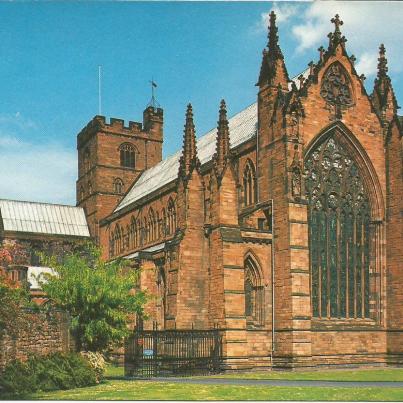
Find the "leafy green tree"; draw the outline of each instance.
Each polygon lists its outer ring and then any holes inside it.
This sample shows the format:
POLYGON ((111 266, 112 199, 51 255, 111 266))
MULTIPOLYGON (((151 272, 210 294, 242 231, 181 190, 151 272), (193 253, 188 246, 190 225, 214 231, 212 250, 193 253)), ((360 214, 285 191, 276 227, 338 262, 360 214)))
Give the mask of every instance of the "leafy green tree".
POLYGON ((139 274, 128 268, 127 263, 122 259, 111 262, 105 262, 101 257, 100 250, 89 243, 83 252, 71 252, 62 257, 41 255, 42 263, 54 270, 54 274, 43 274, 39 280, 43 289, 54 305, 69 312, 71 316, 71 328, 76 340, 77 351, 84 350, 102 352, 112 345, 121 342, 129 333, 128 325, 134 314, 143 314, 143 308, 146 301, 145 293, 134 289, 139 274))

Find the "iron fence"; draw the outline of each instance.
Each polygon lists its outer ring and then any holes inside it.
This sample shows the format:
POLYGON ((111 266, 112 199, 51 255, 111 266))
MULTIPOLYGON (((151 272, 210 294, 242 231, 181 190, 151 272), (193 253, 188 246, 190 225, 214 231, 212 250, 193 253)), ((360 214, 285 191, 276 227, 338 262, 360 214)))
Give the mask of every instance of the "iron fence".
POLYGON ((222 353, 222 339, 218 329, 211 330, 138 330, 132 336, 127 339, 125 347, 125 376, 147 378, 154 377, 175 376, 206 375, 220 372, 220 368, 222 353))

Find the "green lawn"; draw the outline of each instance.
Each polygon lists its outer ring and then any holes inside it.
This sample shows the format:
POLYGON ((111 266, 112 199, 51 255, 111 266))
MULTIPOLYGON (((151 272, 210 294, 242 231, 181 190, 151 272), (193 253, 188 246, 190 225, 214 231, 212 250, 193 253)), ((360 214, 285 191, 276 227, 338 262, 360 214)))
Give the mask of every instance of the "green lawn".
MULTIPOLYGON (((303 387, 212 385, 183 384, 164 382, 115 379, 123 376, 123 368, 108 365, 105 381, 97 386, 64 391, 41 393, 32 397, 36 399, 57 400, 301 400, 356 401, 403 401, 403 388, 369 388, 303 387)), ((375 370, 346 371, 294 372, 290 373, 268 372, 220 375, 221 377, 251 379, 276 379, 309 380, 360 381, 403 381, 403 369, 379 369, 375 370)))
POLYGON ((83 388, 65 391, 60 391, 48 393, 42 393, 32 397, 36 399, 55 400, 315 400, 358 401, 403 401, 403 388, 330 388, 308 387, 278 387, 215 385, 180 384, 157 382, 113 380, 107 380, 106 382, 94 387, 83 388))
POLYGON ((284 372, 273 371, 261 372, 237 373, 233 373, 218 375, 214 377, 221 378, 254 379, 299 380, 312 380, 335 381, 388 381, 398 381, 403 382, 403 368, 389 368, 387 369, 371 369, 349 370, 324 370, 316 371, 284 372))

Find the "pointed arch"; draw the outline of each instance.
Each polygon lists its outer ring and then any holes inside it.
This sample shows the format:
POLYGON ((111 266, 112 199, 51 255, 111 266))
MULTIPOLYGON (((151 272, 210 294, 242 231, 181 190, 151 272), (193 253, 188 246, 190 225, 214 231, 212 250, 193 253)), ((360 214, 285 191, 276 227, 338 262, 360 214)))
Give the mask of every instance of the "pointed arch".
POLYGON ((123 252, 124 249, 123 244, 123 238, 124 234, 118 222, 115 226, 114 230, 111 235, 111 239, 110 241, 111 243, 110 248, 111 256, 115 256, 118 255, 123 252))
POLYGON ((254 165, 252 161, 248 158, 245 164, 243 172, 243 198, 244 206, 250 206, 256 202, 256 170, 254 165))
POLYGON ((150 242, 154 241, 157 237, 157 226, 156 217, 154 211, 152 207, 150 207, 148 213, 148 225, 149 229, 148 233, 148 237, 147 241, 150 242))
POLYGON ((308 205, 309 239, 311 279, 312 315, 320 319, 342 318, 355 319, 370 318, 371 283, 370 262, 376 260, 377 247, 373 247, 373 222, 383 216, 384 208, 379 180, 365 151, 352 133, 342 123, 338 122, 331 125, 312 140, 305 153, 305 186, 308 205))
POLYGON ((136 248, 138 244, 137 233, 137 224, 136 219, 132 216, 130 221, 130 225, 129 234, 130 232, 129 241, 129 248, 131 249, 136 248))
POLYGON ((171 196, 168 201, 167 208, 167 225, 168 235, 171 235, 175 233, 177 224, 176 219, 177 219, 176 210, 176 206, 171 196))
POLYGON ((258 326, 262 326, 264 323, 264 292, 262 272, 259 264, 254 255, 250 251, 245 255, 244 264, 244 281, 245 303, 245 313, 247 325, 248 328, 252 328, 258 326))
POLYGON ((384 199, 380 183, 379 178, 369 156, 357 138, 341 121, 332 123, 319 132, 310 142, 304 151, 304 161, 311 154, 313 150, 319 146, 323 142, 327 140, 330 136, 334 135, 336 139, 349 153, 356 163, 370 196, 370 200, 372 216, 374 220, 384 220, 386 212, 385 211, 384 199))

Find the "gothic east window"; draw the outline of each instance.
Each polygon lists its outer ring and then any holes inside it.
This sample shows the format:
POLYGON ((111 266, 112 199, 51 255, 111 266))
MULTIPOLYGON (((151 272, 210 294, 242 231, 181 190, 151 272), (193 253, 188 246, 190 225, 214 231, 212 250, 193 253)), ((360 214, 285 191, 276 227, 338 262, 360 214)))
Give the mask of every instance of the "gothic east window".
POLYGON ((135 168, 135 149, 133 145, 128 143, 124 143, 119 147, 120 155, 120 165, 123 167, 131 168, 135 168))
POLYGON ((249 159, 245 166, 243 177, 243 187, 244 205, 247 206, 254 204, 256 200, 256 180, 255 169, 253 164, 249 159))
POLYGON ((244 285, 245 299, 245 314, 248 327, 259 326, 264 324, 264 293, 260 271, 255 261, 249 256, 245 261, 244 285))
POLYGON ((339 140, 338 133, 334 132, 311 151, 307 157, 305 164, 306 184, 306 193, 309 204, 309 236, 312 306, 314 318, 369 318, 369 270, 370 264, 371 214, 368 193, 359 168, 344 145, 339 140))
POLYGON ((118 194, 122 194, 124 190, 124 186, 123 182, 120 178, 116 178, 114 181, 114 192, 118 194))

